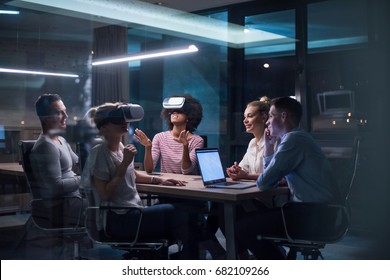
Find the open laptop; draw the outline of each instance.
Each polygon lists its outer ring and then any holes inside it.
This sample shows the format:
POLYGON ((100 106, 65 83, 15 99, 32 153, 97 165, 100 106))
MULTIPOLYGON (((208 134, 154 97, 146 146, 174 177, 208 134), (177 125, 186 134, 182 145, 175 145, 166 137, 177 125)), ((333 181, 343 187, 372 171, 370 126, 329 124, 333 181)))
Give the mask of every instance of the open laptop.
POLYGON ((220 158, 219 152, 217 148, 204 148, 202 149, 197 149, 195 150, 200 170, 204 186, 210 188, 218 188, 243 189, 252 187, 256 186, 256 182, 243 182, 239 181, 227 182, 220 158))

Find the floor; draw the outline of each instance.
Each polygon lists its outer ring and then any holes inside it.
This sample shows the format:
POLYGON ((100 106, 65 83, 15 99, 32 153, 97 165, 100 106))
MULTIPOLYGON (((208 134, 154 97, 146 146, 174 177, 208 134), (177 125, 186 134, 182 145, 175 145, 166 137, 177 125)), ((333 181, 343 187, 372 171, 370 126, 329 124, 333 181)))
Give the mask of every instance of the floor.
MULTIPOLYGON (((72 259, 72 244, 66 242, 61 238, 49 236, 36 228, 30 227, 26 235, 24 227, 12 227, 0 230, 0 259, 32 260, 35 259, 42 260, 49 259, 72 259)), ((373 243, 367 235, 361 231, 352 229, 342 240, 334 244, 329 244, 322 250, 322 254, 325 260, 349 260, 372 259, 386 259, 390 257, 374 249, 373 243)), ((94 244, 92 248, 86 248, 84 245, 89 242, 83 242, 80 253, 83 258, 95 260, 108 260, 123 259, 123 255, 126 251, 114 250, 106 245, 94 244)), ((218 231, 217 236, 221 244, 225 247, 225 240, 222 234, 218 231)), ((208 252, 202 252, 203 259, 212 259, 208 252)), ((169 248, 170 253, 177 251, 177 246, 175 245, 169 248)), ((302 255, 298 255, 298 259, 303 259, 302 255)))

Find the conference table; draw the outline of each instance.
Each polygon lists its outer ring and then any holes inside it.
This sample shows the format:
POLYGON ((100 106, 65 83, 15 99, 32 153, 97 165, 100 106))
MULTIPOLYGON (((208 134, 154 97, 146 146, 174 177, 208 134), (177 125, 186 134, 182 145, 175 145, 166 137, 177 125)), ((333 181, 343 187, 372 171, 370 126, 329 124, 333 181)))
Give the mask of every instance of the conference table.
POLYGON ((1 188, 0 195, 0 215, 8 214, 12 214, 18 212, 30 211, 30 207, 29 203, 31 199, 31 195, 29 190, 22 166, 15 162, 9 163, 0 163, 0 184, 1 188))
POLYGON ((7 163, 0 163, 0 174, 6 175, 23 176, 24 178, 24 174, 22 166, 17 162, 9 162, 7 163))
POLYGON ((275 196, 280 195, 284 195, 289 193, 288 187, 279 187, 269 191, 265 191, 261 192, 256 186, 251 188, 243 189, 211 188, 204 188, 201 176, 161 173, 156 173, 162 178, 171 178, 187 182, 185 186, 168 186, 149 184, 137 184, 137 188, 138 192, 146 194, 151 194, 169 197, 187 199, 217 202, 224 204, 225 231, 227 259, 236 259, 236 220, 235 213, 236 205, 255 198, 260 200, 267 205, 272 206, 275 196))
MULTIPOLYGON (((225 231, 227 259, 236 259, 236 222, 235 211, 236 205, 255 198, 262 201, 266 205, 272 207, 274 197, 278 195, 285 195, 289 193, 288 187, 279 187, 269 191, 259 191, 257 187, 253 187, 244 189, 210 188, 203 187, 202 176, 162 173, 156 173, 153 175, 162 178, 172 178, 186 182, 186 186, 167 186, 151 184, 137 184, 137 189, 140 193, 156 195, 168 197, 206 201, 218 202, 224 204, 225 231)), ((24 174, 22 166, 17 163, 0 163, 0 174, 5 175, 14 176, 24 180, 24 174)))

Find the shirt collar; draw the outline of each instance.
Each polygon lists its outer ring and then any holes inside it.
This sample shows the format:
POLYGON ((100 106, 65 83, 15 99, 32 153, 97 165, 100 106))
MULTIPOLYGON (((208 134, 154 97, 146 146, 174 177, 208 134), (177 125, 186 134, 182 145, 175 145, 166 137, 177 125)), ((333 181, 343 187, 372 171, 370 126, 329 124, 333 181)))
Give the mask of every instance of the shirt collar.
POLYGON ((298 127, 295 128, 288 132, 284 134, 280 137, 281 140, 285 138, 287 134, 288 134, 295 131, 300 131, 302 130, 298 127))

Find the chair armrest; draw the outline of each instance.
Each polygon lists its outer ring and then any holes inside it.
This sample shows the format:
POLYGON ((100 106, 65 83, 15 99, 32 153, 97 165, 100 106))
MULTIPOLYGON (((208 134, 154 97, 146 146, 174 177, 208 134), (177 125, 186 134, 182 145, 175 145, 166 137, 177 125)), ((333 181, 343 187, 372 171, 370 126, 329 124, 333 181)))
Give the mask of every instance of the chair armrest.
MULTIPOLYGON (((128 210, 135 211, 139 212, 139 217, 137 223, 137 227, 134 238, 132 241, 128 241, 127 243, 128 243, 132 246, 138 242, 139 232, 141 227, 143 214, 143 208, 133 207, 127 206, 129 207, 123 206, 91 206, 87 208, 86 222, 85 223, 87 227, 87 230, 98 231, 98 229, 96 229, 96 223, 99 218, 100 215, 98 214, 100 211, 119 210, 128 210), (95 211, 94 215, 92 218, 92 222, 88 219, 91 219, 88 214, 93 210, 95 211), (89 229, 88 225, 90 225, 89 229)), ((104 236, 109 237, 109 235, 106 231, 105 226, 103 230, 104 232, 104 236)))
MULTIPOLYGON (((75 196, 64 196, 60 198, 34 198, 30 201, 30 205, 32 210, 33 219, 34 217, 34 209, 39 208, 39 205, 42 205, 45 209, 46 207, 44 203, 47 202, 59 202, 59 203, 68 201, 69 200, 80 200, 81 204, 81 207, 79 208, 78 219, 77 217, 77 222, 74 226, 70 227, 74 229, 80 229, 85 227, 81 225, 81 220, 84 213, 82 212, 85 210, 83 206, 83 199, 79 197, 75 196)), ((63 228, 66 229, 70 229, 69 227, 63 228)), ((42 215, 40 218, 44 218, 42 215)))

